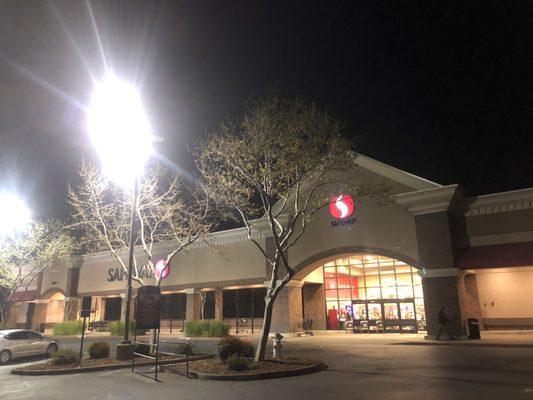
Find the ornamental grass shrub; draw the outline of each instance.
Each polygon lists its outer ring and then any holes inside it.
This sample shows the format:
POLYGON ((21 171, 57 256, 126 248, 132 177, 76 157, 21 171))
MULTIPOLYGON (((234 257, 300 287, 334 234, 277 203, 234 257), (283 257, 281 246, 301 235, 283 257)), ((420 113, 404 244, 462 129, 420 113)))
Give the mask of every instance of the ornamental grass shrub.
POLYGON ((51 364, 54 365, 63 365, 74 364, 78 362, 78 354, 74 351, 70 349, 63 349, 54 353, 52 357, 51 364))
POLYGON ((229 329, 222 321, 214 320, 201 320, 199 321, 190 321, 186 322, 185 327, 185 335, 189 337, 222 337, 227 336, 229 329))
POLYGON ((189 355, 189 356, 193 354, 193 349, 191 345, 187 343, 179 343, 176 348, 174 352, 175 354, 180 355, 189 355))
MULTIPOLYGON (((109 330, 112 336, 122 336, 124 335, 124 331, 125 325, 123 321, 113 321, 109 323, 109 330)), ((142 335, 146 334, 147 330, 137 330, 135 321, 130 321, 129 326, 129 330, 130 334, 142 335)))
POLYGON ((253 344, 247 341, 244 341, 236 337, 228 337, 221 340, 217 348, 217 356, 221 361, 225 362, 233 355, 237 355, 241 356, 245 358, 249 358, 253 357, 255 352, 253 344))
POLYGON ((109 356, 110 352, 110 345, 104 342, 94 342, 89 348, 89 355, 91 359, 97 359, 106 358, 109 356))
POLYGON ((250 369, 250 363, 249 359, 246 358, 241 355, 237 354, 233 354, 227 359, 227 364, 230 369, 234 371, 245 371, 250 369))
POLYGON ((58 323, 53 326, 53 334, 58 336, 71 335, 78 335, 82 333, 83 323, 82 321, 67 321, 58 323))

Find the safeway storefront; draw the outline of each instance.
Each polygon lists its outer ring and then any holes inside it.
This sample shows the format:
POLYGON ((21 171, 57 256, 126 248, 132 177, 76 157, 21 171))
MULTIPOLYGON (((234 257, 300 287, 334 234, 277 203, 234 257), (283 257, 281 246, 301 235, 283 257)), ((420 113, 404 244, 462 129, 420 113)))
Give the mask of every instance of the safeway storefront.
MULTIPOLYGON (((304 319, 315 330, 341 330, 354 325, 356 332, 409 332, 426 331, 431 337, 438 329, 437 313, 444 306, 449 310, 455 335, 464 335, 466 318, 477 317, 487 329, 533 328, 533 302, 529 295, 533 282, 533 189, 466 198, 458 185, 443 186, 360 155, 358 170, 354 172, 361 181, 383 184, 390 189, 390 201, 384 204, 364 198, 356 198, 331 186, 331 207, 322 209, 298 243, 287 255, 297 274, 279 295, 274 308, 272 331, 296 332, 302 329, 304 319)), ((248 239, 245 228, 214 233, 173 260, 168 277, 164 279, 161 286, 164 297, 162 312, 163 320, 213 318, 222 319, 229 324, 249 324, 252 318, 256 327, 261 324, 268 271, 264 258, 248 239)), ((48 326, 63 319, 75 319, 81 296, 92 296, 92 321, 115 320, 121 318, 126 278, 118 264, 108 252, 74 257, 45 271, 39 278, 33 299, 26 297, 13 308, 12 322, 37 328, 44 323, 48 326)), ((257 230, 255 236, 270 248, 268 232, 257 230)), ((162 258, 169 252, 168 244, 161 243, 157 250, 162 258)), ((151 271, 140 268, 147 284, 152 283, 151 271)))

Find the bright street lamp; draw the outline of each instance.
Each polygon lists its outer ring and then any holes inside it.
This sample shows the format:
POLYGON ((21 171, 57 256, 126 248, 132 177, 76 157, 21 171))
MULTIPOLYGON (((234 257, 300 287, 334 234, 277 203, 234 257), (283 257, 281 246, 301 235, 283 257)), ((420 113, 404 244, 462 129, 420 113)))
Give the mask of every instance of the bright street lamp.
POLYGON ((130 187, 136 178, 143 173, 145 164, 153 153, 153 138, 150 125, 141 100, 140 94, 133 85, 117 79, 113 74, 96 84, 87 113, 88 131, 98 154, 101 159, 104 172, 109 178, 117 183, 130 187))
POLYGON ((0 237, 18 233, 24 232, 31 220, 31 214, 29 209, 26 205, 25 202, 13 193, 2 191, 4 192, 0 192, 0 237))
POLYGON ((134 86, 119 80, 115 76, 111 75, 104 80, 96 84, 87 113, 88 130, 97 152, 101 160, 104 173, 112 180, 128 188, 133 187, 133 197, 130 230, 128 271, 127 280, 124 336, 123 343, 129 344, 129 329, 133 263, 135 230, 135 211, 137 207, 138 187, 138 177, 142 174, 146 163, 154 151, 152 144, 153 139, 149 122, 143 107, 140 95, 134 86))

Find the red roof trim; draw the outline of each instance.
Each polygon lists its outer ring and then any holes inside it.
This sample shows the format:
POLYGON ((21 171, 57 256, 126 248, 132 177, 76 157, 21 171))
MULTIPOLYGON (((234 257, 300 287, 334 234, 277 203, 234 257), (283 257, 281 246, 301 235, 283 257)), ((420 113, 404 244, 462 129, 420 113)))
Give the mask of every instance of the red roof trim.
POLYGON ((21 291, 13 293, 13 294, 9 299, 10 302, 14 302, 31 301, 35 299, 36 297, 37 291, 35 290, 32 290, 28 291, 21 291))
POLYGON ((458 263, 459 268, 465 269, 506 267, 529 266, 533 266, 533 242, 520 242, 518 243, 512 243, 492 245, 478 246, 471 247, 463 254, 458 263))

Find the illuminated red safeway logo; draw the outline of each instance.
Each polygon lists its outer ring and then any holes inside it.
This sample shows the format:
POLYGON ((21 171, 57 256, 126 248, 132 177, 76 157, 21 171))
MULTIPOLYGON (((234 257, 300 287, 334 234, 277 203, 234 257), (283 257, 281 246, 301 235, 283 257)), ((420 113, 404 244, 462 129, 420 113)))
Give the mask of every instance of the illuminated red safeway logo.
POLYGON ((170 269, 170 265, 164 260, 159 260, 155 265, 154 272, 157 278, 164 279, 169 275, 170 269))
POLYGON ((354 201, 351 195, 341 194, 332 197, 330 204, 330 212, 333 217, 339 219, 343 219, 348 217, 352 215, 354 211, 354 201))

